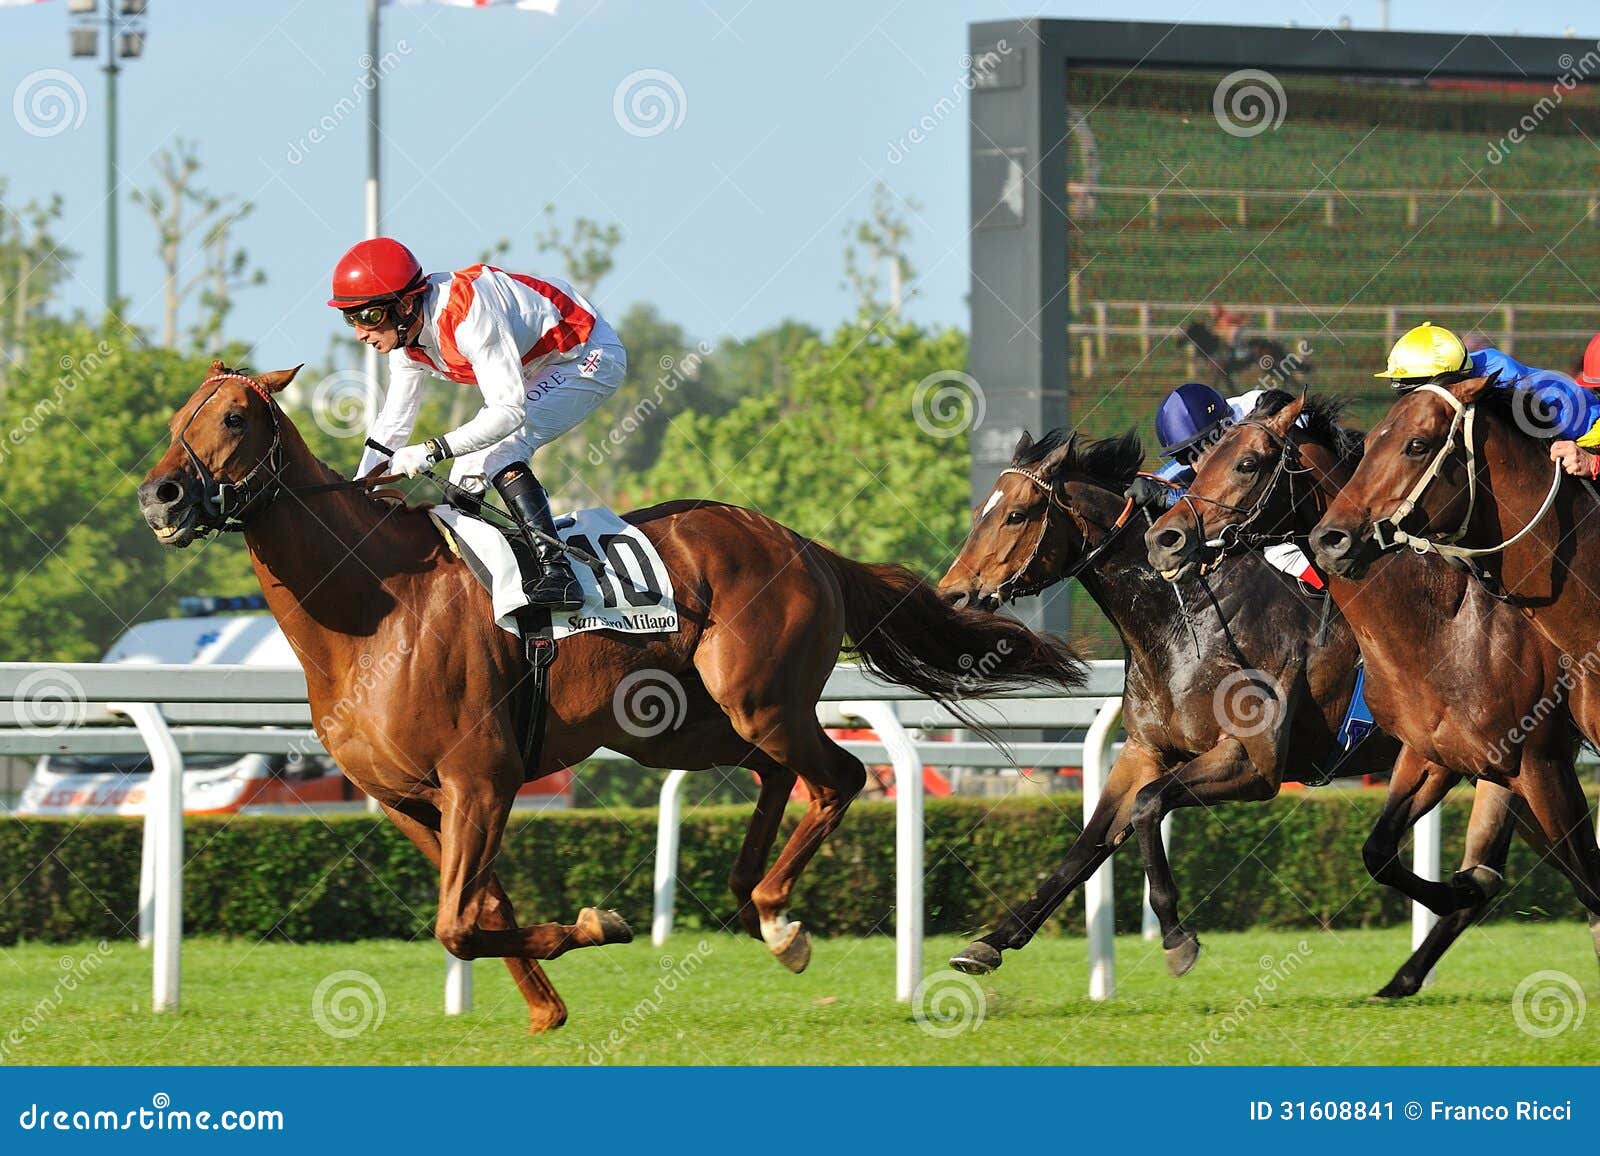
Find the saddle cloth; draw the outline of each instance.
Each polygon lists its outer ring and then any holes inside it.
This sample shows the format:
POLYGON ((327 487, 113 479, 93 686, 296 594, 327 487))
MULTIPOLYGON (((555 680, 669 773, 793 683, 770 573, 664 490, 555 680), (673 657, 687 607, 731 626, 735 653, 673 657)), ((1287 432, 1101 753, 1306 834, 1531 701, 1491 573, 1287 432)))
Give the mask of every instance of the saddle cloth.
MULTIPOLYGON (((603 629, 640 634, 673 633, 680 627, 669 571, 648 537, 606 507, 583 509, 555 520, 560 538, 606 563, 599 570, 568 556, 584 594, 584 605, 575 612, 551 614, 552 635, 558 640, 574 634, 603 629)), ((441 533, 490 592, 497 624, 514 635, 520 635, 515 612, 527 604, 516 556, 500 528, 445 504, 429 510, 441 533)))

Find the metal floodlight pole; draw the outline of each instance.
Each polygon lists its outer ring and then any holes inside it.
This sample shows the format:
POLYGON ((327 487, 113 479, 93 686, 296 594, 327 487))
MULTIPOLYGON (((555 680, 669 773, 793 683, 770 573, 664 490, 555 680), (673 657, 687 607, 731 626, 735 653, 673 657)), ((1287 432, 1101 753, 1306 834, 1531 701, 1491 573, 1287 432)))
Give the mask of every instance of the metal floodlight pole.
MULTIPOLYGON (((366 186, 366 235, 369 239, 379 236, 380 219, 379 182, 380 166, 380 105, 378 60, 379 52, 379 0, 367 0, 368 13, 367 76, 368 122, 367 145, 368 172, 366 186)), ((377 351, 368 345, 364 353, 364 403, 366 428, 371 429, 377 415, 380 398, 379 361, 377 351)))
POLYGON ((106 74, 107 84, 106 201, 107 206, 106 237, 106 310, 116 310, 119 296, 117 169, 117 78, 120 70, 117 62, 118 36, 116 13, 116 0, 106 0, 105 9, 107 52, 106 74))

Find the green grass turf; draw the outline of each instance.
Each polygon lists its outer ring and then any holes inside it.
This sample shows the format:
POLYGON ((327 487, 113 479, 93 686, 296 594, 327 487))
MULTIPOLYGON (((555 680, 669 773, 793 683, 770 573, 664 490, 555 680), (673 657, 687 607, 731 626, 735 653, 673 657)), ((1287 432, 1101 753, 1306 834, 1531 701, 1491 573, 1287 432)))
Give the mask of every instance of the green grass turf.
MULTIPOLYGON (((443 951, 432 943, 376 942, 303 946, 203 939, 185 943, 182 1013, 149 1014, 150 956, 129 943, 114 944, 105 965, 38 1021, 28 1017, 60 977, 63 957, 81 960, 93 946, 25 945, 6 950, 0 968, 0 1041, 4 1062, 35 1064, 577 1064, 595 1061, 638 1064, 1189 1064, 1214 1030, 1207 1064, 1577 1064, 1600 1059, 1600 1010, 1553 1038, 1536 1038, 1519 1029, 1511 1005, 1519 981, 1540 968, 1565 971, 1596 997, 1596 963, 1586 928, 1575 923, 1493 925, 1469 932, 1446 959, 1436 984, 1406 1002, 1368 1001, 1407 953, 1409 930, 1201 934, 1206 950, 1194 972, 1180 981, 1167 978, 1158 945, 1127 937, 1118 941, 1118 998, 1100 1005, 1086 1000, 1086 948, 1083 939, 1043 937, 977 983, 986 1012, 980 1025, 945 1036, 928 1031, 892 997, 893 941, 884 938, 819 941, 808 973, 790 976, 755 942, 725 935, 676 937, 663 952, 645 943, 575 953, 548 967, 572 1011, 566 1028, 534 1038, 526 1033, 523 1004, 498 961, 479 961, 475 1011, 457 1019, 442 1015, 443 951), (312 1015, 313 995, 323 978, 345 970, 363 971, 382 987, 382 1022, 348 1040, 330 1037, 312 1015), (684 969, 702 941, 710 949, 665 991, 661 977, 684 969), (1275 969, 1287 978, 1261 983, 1275 969)), ((939 937, 926 944, 926 969, 958 997, 962 980, 942 967, 960 940, 939 937)), ((934 1010, 955 1003, 935 996, 934 1010)))

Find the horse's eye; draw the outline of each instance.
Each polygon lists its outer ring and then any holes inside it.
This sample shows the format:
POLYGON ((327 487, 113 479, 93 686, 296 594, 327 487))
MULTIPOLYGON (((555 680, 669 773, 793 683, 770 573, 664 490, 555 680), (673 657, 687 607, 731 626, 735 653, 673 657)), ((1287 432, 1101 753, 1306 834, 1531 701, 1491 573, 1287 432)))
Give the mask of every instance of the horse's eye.
POLYGON ((244 429, 246 425, 246 420, 245 415, 241 412, 235 411, 227 414, 224 419, 224 424, 226 428, 235 431, 239 431, 244 429))
POLYGON ((1005 519, 1005 524, 1011 525, 1020 524, 1026 520, 1028 516, 1026 510, 1012 510, 1007 515, 1005 519))
POLYGON ((1238 460, 1235 467, 1236 471, 1242 474, 1252 475, 1258 472, 1260 465, 1260 459, 1254 455, 1246 455, 1238 460))
POLYGON ((1411 438, 1406 443, 1404 449, 1405 455, 1411 457, 1422 457, 1428 453, 1429 447, 1423 439, 1417 438, 1411 438))

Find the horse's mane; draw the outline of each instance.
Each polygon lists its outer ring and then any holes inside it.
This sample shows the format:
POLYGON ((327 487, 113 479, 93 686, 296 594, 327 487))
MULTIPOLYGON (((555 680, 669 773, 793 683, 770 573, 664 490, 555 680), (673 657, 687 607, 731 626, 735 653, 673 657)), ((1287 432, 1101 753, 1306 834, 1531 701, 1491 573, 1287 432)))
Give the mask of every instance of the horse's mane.
POLYGON ((1013 466, 1028 466, 1038 463, 1051 453, 1070 443, 1071 450, 1059 469, 1059 474, 1078 473, 1121 487, 1131 482, 1143 464, 1144 452, 1139 436, 1131 429, 1115 437, 1084 442, 1075 440, 1073 433, 1065 428, 1058 428, 1050 431, 1014 457, 1013 466))
MULTIPOLYGON (((1344 399, 1326 395, 1307 395, 1301 413, 1304 423, 1301 430, 1309 439, 1334 453, 1341 464, 1353 464, 1359 461, 1363 453, 1365 432, 1342 424, 1341 419, 1346 403, 1344 399)), ((1277 389, 1263 391, 1250 417, 1269 417, 1280 412, 1295 399, 1296 395, 1277 389)))

